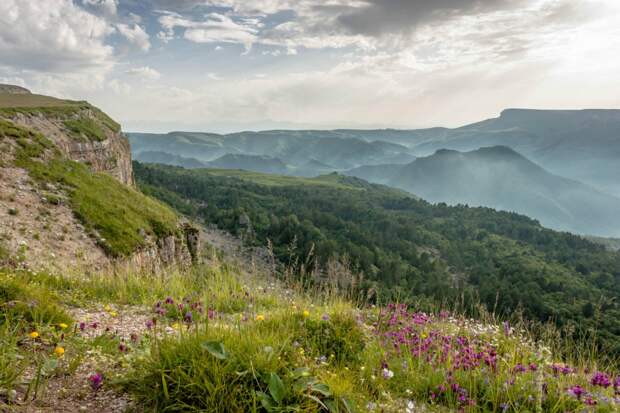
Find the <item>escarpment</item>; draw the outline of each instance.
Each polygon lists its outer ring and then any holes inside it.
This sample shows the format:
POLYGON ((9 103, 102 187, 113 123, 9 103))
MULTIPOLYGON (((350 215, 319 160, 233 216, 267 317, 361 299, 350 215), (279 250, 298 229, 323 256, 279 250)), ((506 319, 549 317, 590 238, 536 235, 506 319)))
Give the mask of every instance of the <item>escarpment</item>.
POLYGON ((0 263, 35 269, 78 269, 82 271, 95 271, 112 265, 129 264, 154 270, 171 265, 188 265, 197 259, 200 241, 199 230, 186 222, 182 222, 172 210, 138 191, 134 186, 130 147, 118 124, 99 109, 84 101, 72 101, 32 94, 27 91, 0 84, 0 263))

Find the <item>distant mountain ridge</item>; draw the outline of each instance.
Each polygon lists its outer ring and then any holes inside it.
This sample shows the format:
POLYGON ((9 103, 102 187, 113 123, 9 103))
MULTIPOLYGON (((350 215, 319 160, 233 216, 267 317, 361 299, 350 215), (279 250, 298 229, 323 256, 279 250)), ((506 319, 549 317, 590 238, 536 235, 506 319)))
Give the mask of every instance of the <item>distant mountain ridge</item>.
MULTIPOLYGON (((324 173, 344 170, 367 164, 398 163, 404 164, 416 158, 409 148, 398 143, 373 140, 359 139, 344 131, 266 131, 262 132, 244 132, 225 135, 187 132, 172 132, 166 135, 134 133, 128 134, 134 155, 138 160, 143 152, 165 152, 173 155, 192 158, 205 163, 214 162, 218 159, 228 155, 235 156, 251 156, 256 158, 246 158, 253 164, 260 165, 258 170, 246 165, 246 169, 261 172, 266 172, 263 165, 267 157, 282 163, 284 167, 279 168, 274 172, 295 175, 314 176, 324 173), (315 160, 322 165, 314 164, 315 160), (258 161, 262 156, 263 162, 258 161)), ((223 167, 235 168, 233 158, 229 158, 223 167)))
POLYGON ((442 149, 430 156, 419 158, 405 166, 363 167, 346 172, 356 177, 406 190, 432 202, 444 202, 450 204, 468 204, 474 206, 484 206, 521 213, 537 219, 544 225, 555 229, 587 234, 610 236, 620 236, 620 199, 603 193, 585 184, 552 174, 506 146, 493 146, 466 152, 442 149))

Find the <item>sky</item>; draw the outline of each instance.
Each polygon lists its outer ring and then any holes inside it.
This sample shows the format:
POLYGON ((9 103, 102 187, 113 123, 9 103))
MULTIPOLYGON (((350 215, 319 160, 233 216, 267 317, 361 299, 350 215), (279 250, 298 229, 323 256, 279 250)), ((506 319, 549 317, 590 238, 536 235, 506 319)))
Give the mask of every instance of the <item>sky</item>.
POLYGON ((21 85, 37 93, 90 101, 121 122, 126 131, 163 132, 174 130, 225 132, 268 129, 390 128, 453 127, 497 116, 503 108, 521 107, 547 109, 620 108, 620 0, 152 0, 0 0, 0 82, 21 85))

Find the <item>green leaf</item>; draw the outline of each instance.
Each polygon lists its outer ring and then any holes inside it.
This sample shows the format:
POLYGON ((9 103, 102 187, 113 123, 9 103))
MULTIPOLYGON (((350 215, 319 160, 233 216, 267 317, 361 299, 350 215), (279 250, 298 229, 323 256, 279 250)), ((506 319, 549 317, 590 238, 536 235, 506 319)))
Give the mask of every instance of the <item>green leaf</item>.
POLYGON ((305 397, 312 400, 318 404, 326 410, 330 411, 329 407, 324 404, 318 397, 311 395, 309 395, 305 394, 304 397, 305 397))
POLYGON ((352 413, 352 408, 351 410, 350 402, 347 398, 343 397, 339 400, 341 400, 342 404, 344 407, 347 413, 352 413))
POLYGON ((260 401, 262 405, 267 411, 271 411, 273 410, 275 406, 274 407, 273 401, 270 396, 263 392, 257 391, 256 394, 260 401))
POLYGON ((328 411, 331 413, 339 413, 340 410, 336 401, 332 400, 325 400, 324 402, 328 411))
POLYGON ((284 399, 286 392, 285 386, 279 376, 275 373, 271 373, 269 381, 269 391, 272 397, 276 402, 277 404, 281 404, 284 399))
POLYGON ((320 393, 324 396, 327 397, 331 397, 331 392, 328 385, 322 383, 318 383, 316 384, 312 384, 310 388, 312 391, 320 393))
POLYGON ((218 359, 223 360, 227 359, 229 355, 226 351, 224 346, 221 342, 213 341, 202 343, 201 347, 206 350, 212 355, 218 359))
POLYGON ((309 377, 310 375, 310 369, 306 367, 302 367, 295 369, 293 372, 293 377, 296 378, 305 377, 309 377))

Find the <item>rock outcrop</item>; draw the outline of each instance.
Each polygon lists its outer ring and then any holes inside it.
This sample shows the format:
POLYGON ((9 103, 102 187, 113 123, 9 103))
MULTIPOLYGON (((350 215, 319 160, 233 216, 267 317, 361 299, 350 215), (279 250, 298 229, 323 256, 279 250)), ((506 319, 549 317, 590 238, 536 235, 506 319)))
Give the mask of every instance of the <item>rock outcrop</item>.
POLYGON ((28 111, 17 111, 6 118, 21 126, 38 131, 54 142, 67 158, 87 164, 95 172, 104 172, 113 176, 123 183, 129 185, 134 185, 133 177, 130 147, 127 139, 118 128, 110 126, 100 119, 101 113, 96 109, 88 106, 84 106, 71 111, 46 112, 28 111), (78 133, 72 131, 67 125, 78 124, 83 123, 90 126, 94 125, 99 128, 102 139, 93 139, 87 136, 80 137, 78 133))
MULTIPOLYGON (((101 237, 95 228, 87 229, 76 210, 72 210, 71 200, 62 184, 47 186, 28 178, 28 171, 15 166, 12 153, 20 146, 18 139, 12 140, 10 135, 3 136, 0 130, 0 165, 0 266, 3 260, 26 268, 60 270, 77 269, 81 272, 90 272, 120 265, 130 265, 149 270, 158 270, 172 265, 187 266, 198 261, 200 256, 201 234, 199 228, 186 221, 178 221, 176 230, 167 230, 166 235, 156 236, 151 229, 138 234, 141 246, 130 255, 119 258, 106 255, 98 241, 101 237)), ((134 187, 130 146, 119 125, 100 110, 85 102, 64 100, 32 94, 26 89, 8 85, 0 85, 0 122, 4 120, 25 130, 38 132, 54 144, 62 157, 87 165, 92 172, 109 174, 125 185, 134 187)), ((114 211, 102 211, 104 215, 123 216, 126 205, 113 205, 114 211)))
POLYGON ((0 94, 4 93, 5 94, 31 94, 31 92, 27 89, 19 86, 13 85, 4 84, 0 84, 0 94))

